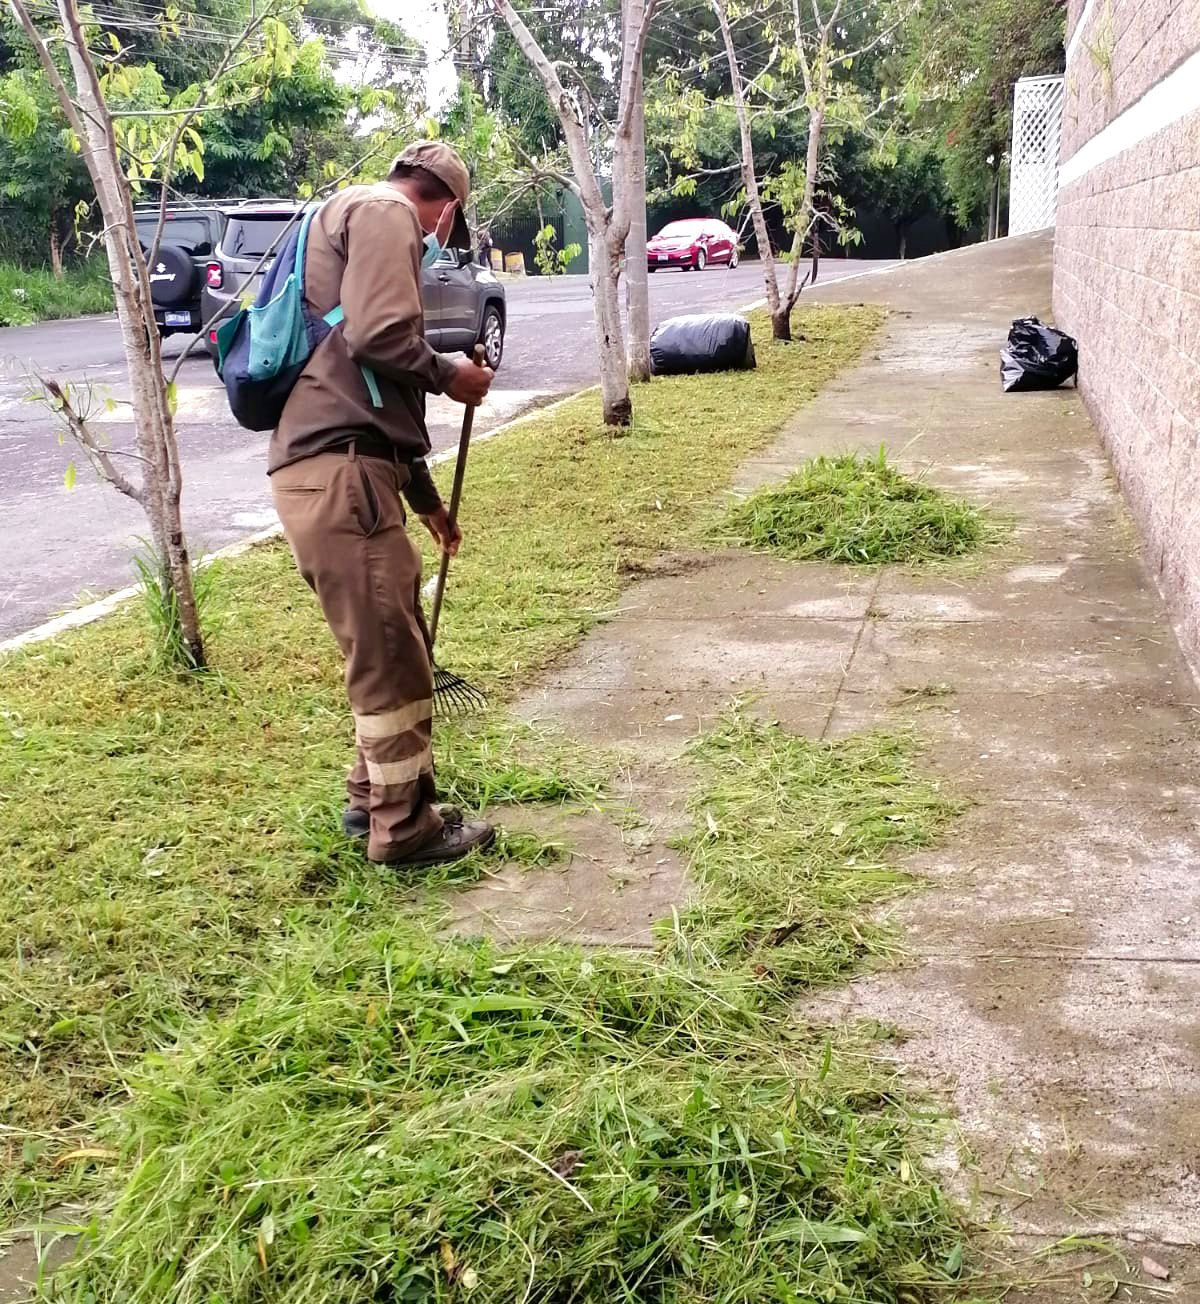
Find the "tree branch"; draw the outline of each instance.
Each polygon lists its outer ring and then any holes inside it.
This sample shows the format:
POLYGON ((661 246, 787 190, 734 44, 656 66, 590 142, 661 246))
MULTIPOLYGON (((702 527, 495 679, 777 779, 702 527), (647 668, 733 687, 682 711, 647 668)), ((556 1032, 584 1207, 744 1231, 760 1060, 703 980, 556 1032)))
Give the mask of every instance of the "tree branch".
POLYGON ((589 221, 605 210, 602 192, 591 160, 587 137, 583 127, 572 110, 570 98, 554 66, 509 0, 492 0, 496 12, 507 24, 518 46, 540 77, 562 128, 577 185, 577 192, 589 221))
POLYGON ((643 76, 642 66, 645 46, 657 0, 645 0, 639 23, 633 33, 631 43, 627 33, 622 33, 622 62, 617 121, 614 134, 623 138, 628 136, 635 105, 635 87, 639 92, 643 76))
POLYGON ((105 449, 92 434, 88 426, 86 416, 74 407, 67 392, 54 380, 35 373, 37 381, 51 401, 50 406, 63 420, 73 438, 84 451, 98 474, 120 492, 145 507, 147 499, 142 488, 134 484, 113 464, 109 450, 105 449))
MULTIPOLYGON (((200 112, 204 111, 207 96, 214 91, 219 80, 225 75, 238 51, 273 13, 276 0, 270 0, 262 15, 255 14, 234 42, 227 47, 221 59, 198 96, 198 102, 187 109, 174 129, 167 147, 162 177, 168 182, 172 178, 175 158, 182 135, 200 112)), ((159 212, 153 239, 146 259, 149 264, 157 258, 165 226, 168 190, 165 185, 161 190, 159 212)))
POLYGON ((843 53, 839 51, 837 59, 857 59, 877 48, 879 44, 899 29, 903 24, 915 11, 916 7, 914 6, 904 11, 897 20, 887 27, 881 30, 866 44, 853 51, 843 53))
POLYGON ((523 160, 533 180, 546 179, 552 180, 570 190, 577 198, 581 197, 580 189, 575 180, 556 166, 551 166, 547 158, 539 162, 522 149, 519 142, 513 140, 513 148, 519 158, 523 160))

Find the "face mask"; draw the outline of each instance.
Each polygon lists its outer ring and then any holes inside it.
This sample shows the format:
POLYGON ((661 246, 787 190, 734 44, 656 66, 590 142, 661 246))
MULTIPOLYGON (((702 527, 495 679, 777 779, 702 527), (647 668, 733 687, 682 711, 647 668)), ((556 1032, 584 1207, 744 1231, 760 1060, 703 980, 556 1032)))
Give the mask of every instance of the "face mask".
POLYGON ((424 250, 421 261, 421 268, 428 268, 438 260, 445 247, 438 235, 438 231, 441 227, 447 212, 453 213, 456 204, 452 203, 444 208, 433 231, 423 237, 424 250))
POLYGON ((423 240, 424 250, 421 260, 421 267, 425 269, 433 265, 441 255, 443 248, 435 232, 424 236, 423 240))

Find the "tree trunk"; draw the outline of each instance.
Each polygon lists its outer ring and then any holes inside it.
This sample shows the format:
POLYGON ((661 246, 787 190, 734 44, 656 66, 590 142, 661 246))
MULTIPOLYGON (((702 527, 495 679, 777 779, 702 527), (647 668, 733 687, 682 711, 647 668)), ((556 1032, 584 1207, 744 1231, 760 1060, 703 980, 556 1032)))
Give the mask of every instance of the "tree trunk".
POLYGON ((628 0, 627 18, 623 32, 618 119, 613 151, 613 206, 610 214, 596 173, 584 124, 577 115, 575 101, 565 88, 556 69, 509 0, 491 0, 494 8, 507 24, 517 44, 539 76, 562 129, 574 178, 574 190, 582 205, 587 225, 595 326, 601 376, 603 419, 607 425, 629 425, 632 411, 617 288, 621 255, 629 229, 628 178, 632 113, 642 93, 641 63, 648 22, 656 0, 628 0))
POLYGON ((907 226, 901 225, 899 233, 899 256, 900 260, 905 260, 907 256, 907 226))
POLYGON ((600 366, 603 419, 606 425, 628 426, 632 419, 632 403, 630 397, 618 291, 620 263, 620 247, 612 248, 605 234, 599 231, 589 231, 589 259, 592 272, 595 332, 600 366))
POLYGON ((994 170, 993 180, 989 186, 988 197, 988 208, 986 234, 985 239, 990 241, 996 238, 998 215, 998 173, 994 170))
POLYGON ((637 80, 637 93, 630 120, 629 168, 626 181, 629 229, 625 242, 625 269, 628 306, 629 340, 628 376, 634 382, 647 382, 650 378, 648 265, 646 251, 646 170, 642 81, 640 75, 637 80))
POLYGON ((129 187, 123 173, 109 115, 93 61, 85 45, 76 0, 58 0, 85 138, 84 157, 94 184, 104 220, 106 251, 114 286, 114 296, 129 372, 137 451, 141 461, 143 501, 151 529, 152 544, 164 570, 178 610, 181 634, 191 668, 203 668, 205 657, 194 593, 190 561, 180 515, 181 478, 178 451, 162 367, 159 336, 155 328, 149 276, 137 239, 129 187))
POLYGON ((63 275, 63 267, 62 248, 59 211, 55 208, 51 211, 49 227, 49 250, 52 273, 56 280, 60 280, 63 275))
POLYGON ((741 151, 741 171, 763 272, 765 292, 774 328, 781 306, 776 270, 758 187, 749 116, 745 102, 736 51, 723 0, 711 0, 721 28, 730 74, 735 110, 739 128, 741 151))
MULTIPOLYGON (((799 278, 805 240, 812 224, 815 212, 815 191, 826 112, 826 94, 821 89, 817 103, 811 108, 806 159, 805 187, 792 244, 792 256, 788 271, 786 289, 779 314, 772 314, 774 339, 787 341, 791 339, 790 317, 803 288, 799 278)), ((821 56, 825 61, 825 51, 822 47, 821 56)), ((823 71, 821 85, 825 85, 823 71)))

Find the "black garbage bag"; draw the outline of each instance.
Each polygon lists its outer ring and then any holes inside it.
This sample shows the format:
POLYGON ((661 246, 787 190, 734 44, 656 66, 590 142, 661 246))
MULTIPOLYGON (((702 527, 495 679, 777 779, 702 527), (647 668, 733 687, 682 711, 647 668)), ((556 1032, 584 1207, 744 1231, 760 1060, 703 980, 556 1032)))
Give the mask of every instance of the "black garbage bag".
POLYGON ((1014 320, 1009 333, 1007 347, 1001 351, 1001 373, 1003 390, 1007 392, 1054 389, 1075 375, 1078 369, 1077 341, 1062 332, 1042 324, 1037 317, 1014 320))
POLYGON ((749 322, 743 317, 732 314, 700 314, 671 318, 659 324, 652 334, 650 346, 652 372, 660 375, 753 369, 756 363, 749 322))

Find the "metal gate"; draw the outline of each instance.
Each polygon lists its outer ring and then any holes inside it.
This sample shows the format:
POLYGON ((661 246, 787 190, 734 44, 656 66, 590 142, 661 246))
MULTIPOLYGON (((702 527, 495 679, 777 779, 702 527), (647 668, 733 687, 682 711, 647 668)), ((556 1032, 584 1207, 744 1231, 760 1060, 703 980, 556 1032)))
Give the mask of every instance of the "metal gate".
POLYGON ((1008 230, 1011 236, 1055 225, 1059 161, 1064 99, 1064 79, 1062 75, 1021 78, 1015 83, 1008 230))

